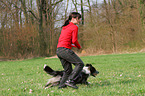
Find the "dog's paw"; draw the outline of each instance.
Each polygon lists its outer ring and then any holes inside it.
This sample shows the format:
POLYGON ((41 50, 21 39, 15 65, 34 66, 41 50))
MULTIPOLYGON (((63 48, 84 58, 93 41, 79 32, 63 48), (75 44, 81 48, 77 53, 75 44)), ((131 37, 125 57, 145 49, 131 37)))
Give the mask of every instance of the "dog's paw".
POLYGON ((45 87, 45 89, 48 89, 50 87, 45 87))
POLYGON ((48 89, 48 87, 44 86, 43 89, 48 89))
POLYGON ((45 63, 44 68, 44 70, 47 65, 45 63))

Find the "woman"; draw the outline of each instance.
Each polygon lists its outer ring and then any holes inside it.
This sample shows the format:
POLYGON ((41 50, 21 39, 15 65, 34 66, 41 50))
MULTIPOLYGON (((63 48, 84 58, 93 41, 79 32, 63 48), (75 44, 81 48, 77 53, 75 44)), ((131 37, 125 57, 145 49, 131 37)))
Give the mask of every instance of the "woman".
POLYGON ((78 33, 78 29, 77 25, 74 24, 79 24, 81 20, 81 15, 77 12, 73 12, 69 15, 68 19, 67 19, 62 27, 61 33, 59 39, 57 47, 57 52, 56 52, 58 57, 60 60, 64 69, 64 74, 60 82, 59 88, 63 88, 67 86, 65 85, 72 87, 76 89, 78 88, 73 81, 76 77, 81 71, 84 65, 83 61, 70 49, 73 47, 77 47, 79 49, 81 48, 80 44, 79 44, 77 39, 78 39, 77 37, 78 33), (75 66, 74 70, 72 69, 72 65, 70 64, 74 64, 75 66), (67 79, 67 83, 66 81, 67 79))

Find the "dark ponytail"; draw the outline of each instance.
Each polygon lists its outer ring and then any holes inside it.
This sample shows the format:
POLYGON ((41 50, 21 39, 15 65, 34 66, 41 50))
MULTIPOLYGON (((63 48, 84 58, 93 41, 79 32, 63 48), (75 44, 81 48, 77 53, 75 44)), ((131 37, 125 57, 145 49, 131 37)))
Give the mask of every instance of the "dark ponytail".
POLYGON ((80 14, 77 12, 73 12, 69 15, 68 19, 67 19, 62 27, 67 26, 71 20, 73 18, 77 18, 77 16, 79 20, 81 18, 81 14, 80 14))

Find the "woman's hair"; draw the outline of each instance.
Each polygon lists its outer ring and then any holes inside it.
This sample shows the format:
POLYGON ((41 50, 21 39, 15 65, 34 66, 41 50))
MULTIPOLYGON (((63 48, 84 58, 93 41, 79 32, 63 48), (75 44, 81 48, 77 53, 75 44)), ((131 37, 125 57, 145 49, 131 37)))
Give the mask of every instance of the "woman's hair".
POLYGON ((77 18, 77 16, 79 20, 81 18, 81 14, 77 12, 74 12, 70 13, 70 14, 68 18, 65 22, 63 26, 62 27, 66 26, 67 25, 68 25, 72 18, 77 18))

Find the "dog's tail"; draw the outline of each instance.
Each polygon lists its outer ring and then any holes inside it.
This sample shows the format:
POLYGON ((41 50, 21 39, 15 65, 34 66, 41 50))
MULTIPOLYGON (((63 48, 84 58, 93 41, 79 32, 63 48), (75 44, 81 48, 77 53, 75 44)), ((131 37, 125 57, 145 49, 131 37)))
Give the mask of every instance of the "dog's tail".
POLYGON ((61 71, 55 71, 51 68, 45 64, 44 67, 44 71, 50 75, 55 76, 59 75, 63 75, 61 71))

